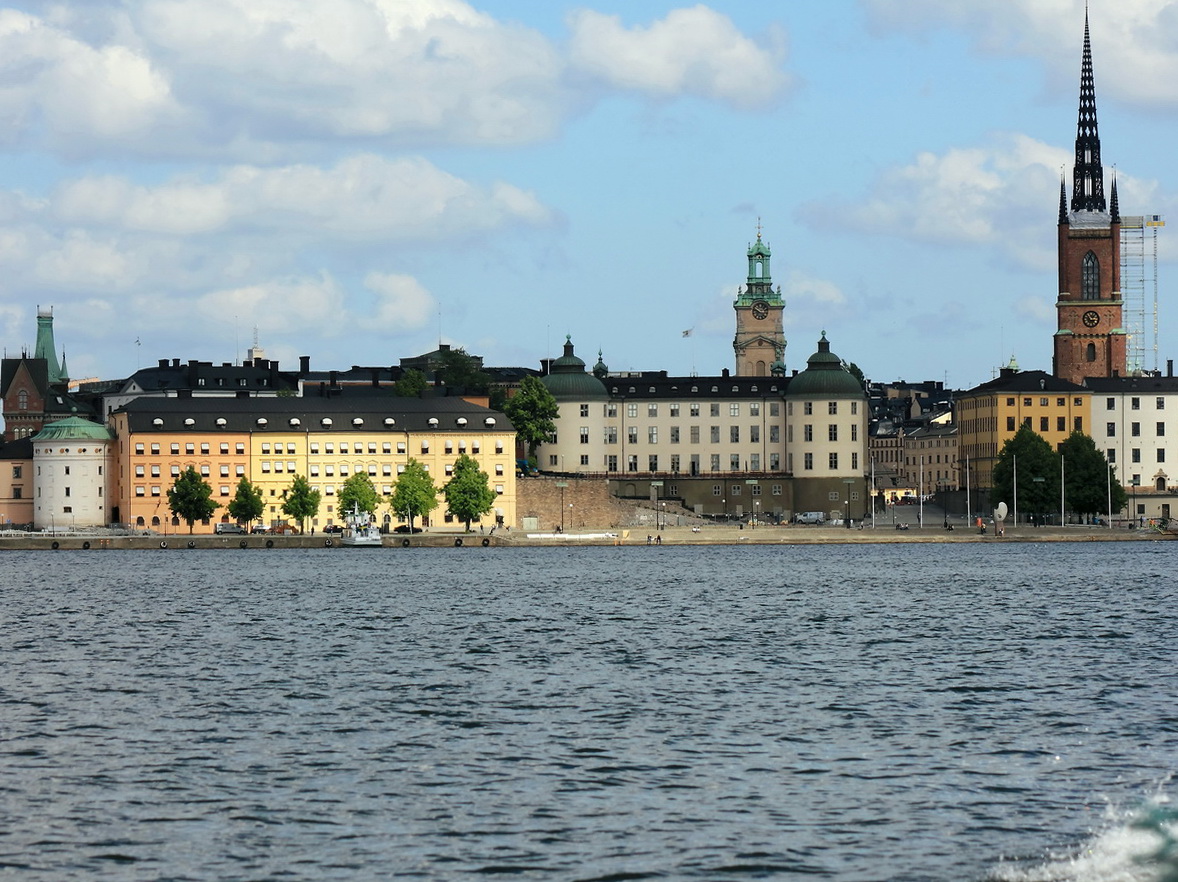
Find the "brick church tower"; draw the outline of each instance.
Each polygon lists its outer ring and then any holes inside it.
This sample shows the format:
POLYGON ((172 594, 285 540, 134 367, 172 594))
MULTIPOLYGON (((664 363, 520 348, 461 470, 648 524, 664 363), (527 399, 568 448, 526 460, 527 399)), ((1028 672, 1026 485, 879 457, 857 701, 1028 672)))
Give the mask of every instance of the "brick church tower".
POLYGON ((784 302, 781 296, 780 286, 774 289, 770 272, 771 250, 763 240, 758 222, 757 239, 747 250, 748 266, 748 278, 733 304, 736 316, 736 333, 734 338, 735 372, 736 376, 781 376, 785 373, 784 356, 786 345, 783 327, 784 302))
POLYGON ((1106 205, 1087 14, 1085 20, 1079 109, 1070 211, 1065 185, 1061 180, 1058 226, 1059 293, 1057 303, 1058 329, 1054 336, 1053 374, 1061 379, 1080 384, 1085 377, 1111 377, 1125 374, 1127 336, 1122 324, 1120 238, 1121 226, 1115 177, 1111 189, 1111 203, 1106 205))

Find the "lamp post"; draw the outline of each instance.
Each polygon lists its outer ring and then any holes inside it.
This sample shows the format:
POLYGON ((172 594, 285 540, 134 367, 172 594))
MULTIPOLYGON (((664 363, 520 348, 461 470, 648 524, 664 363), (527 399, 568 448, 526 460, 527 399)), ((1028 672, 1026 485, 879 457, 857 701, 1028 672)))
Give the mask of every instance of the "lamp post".
MULTIPOLYGON (((574 528, 573 515, 573 511, 574 503, 568 503, 569 517, 569 525, 570 529, 574 528)), ((563 515, 563 509, 562 512, 563 515)))
POLYGON ((847 529, 851 529, 851 500, 852 488, 855 482, 854 478, 847 478, 842 481, 847 486, 846 495, 846 505, 844 522, 847 529))
POLYGON ((722 506, 724 518, 727 524, 727 517, 726 498, 722 498, 722 506))
POLYGON ((567 482, 555 482, 555 486, 559 488, 561 492, 561 532, 564 532, 565 523, 564 519, 565 509, 565 490, 567 486, 567 482))
MULTIPOLYGON (((660 531, 667 526, 666 509, 666 503, 662 501, 661 505, 662 517, 662 525, 659 529, 660 531)), ((656 510, 656 518, 658 514, 658 510, 656 510)))
POLYGON ((1135 525, 1138 517, 1138 511, 1136 501, 1136 496, 1137 488, 1140 484, 1140 476, 1134 475, 1132 479, 1131 485, 1133 489, 1133 506, 1131 514, 1131 523, 1135 525))
POLYGON ((755 499, 753 503, 754 507, 754 512, 753 521, 751 525, 752 530, 753 528, 754 530, 759 519, 759 509, 760 501, 755 499))
MULTIPOLYGON (((1045 478, 1041 476, 1037 476, 1032 479, 1033 483, 1037 485, 1041 485, 1045 483, 1045 478)), ((1040 497, 1041 493, 1041 486, 1036 486, 1036 498, 1040 497)), ((1042 526, 1042 512, 1040 512, 1040 526, 1042 526)))

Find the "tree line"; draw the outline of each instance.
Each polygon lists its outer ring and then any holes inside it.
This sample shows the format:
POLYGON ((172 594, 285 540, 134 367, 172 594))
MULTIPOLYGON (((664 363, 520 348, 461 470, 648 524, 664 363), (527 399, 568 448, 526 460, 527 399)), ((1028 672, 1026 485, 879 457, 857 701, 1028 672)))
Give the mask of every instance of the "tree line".
MULTIPOLYGON (((472 522, 493 509, 497 495, 490 485, 489 476, 472 457, 462 453, 455 462, 452 477, 439 489, 449 512, 470 530, 472 522)), ((432 476, 419 461, 410 457, 387 498, 391 508, 401 519, 406 519, 412 532, 415 519, 430 514, 439 504, 439 490, 432 476)), ((169 508, 176 517, 187 522, 190 534, 196 521, 209 520, 220 506, 212 497, 213 489, 194 467, 190 466, 179 475, 167 494, 169 508)), ((341 484, 336 498, 337 511, 343 514, 355 510, 371 516, 384 500, 367 474, 357 472, 341 484)), ((305 531, 306 520, 318 513, 322 499, 322 491, 315 490, 304 475, 295 475, 290 486, 283 491, 281 510, 305 531)), ((266 509, 261 488, 243 476, 239 481, 234 496, 227 506, 230 517, 245 524, 260 519, 266 509)))

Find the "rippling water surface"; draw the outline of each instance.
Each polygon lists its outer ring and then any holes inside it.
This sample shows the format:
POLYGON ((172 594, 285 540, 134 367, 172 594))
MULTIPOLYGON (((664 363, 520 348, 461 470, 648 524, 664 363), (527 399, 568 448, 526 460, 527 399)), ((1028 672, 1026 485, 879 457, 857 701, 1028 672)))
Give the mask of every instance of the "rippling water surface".
POLYGON ((1149 880, 1178 879, 1175 816, 1166 798, 1178 755, 1178 700, 1174 667, 1178 612, 1173 543, 1078 543, 1041 546, 954 546, 226 551, 4 553, 0 635, 0 876, 34 880, 464 879, 493 875, 520 879, 1149 880))

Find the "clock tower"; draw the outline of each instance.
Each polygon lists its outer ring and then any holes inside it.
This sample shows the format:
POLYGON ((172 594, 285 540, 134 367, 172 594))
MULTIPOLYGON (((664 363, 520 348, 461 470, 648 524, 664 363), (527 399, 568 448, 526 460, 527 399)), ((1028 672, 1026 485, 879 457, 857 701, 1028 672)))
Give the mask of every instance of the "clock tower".
POLYGON ((773 289, 770 271, 770 248, 762 240, 759 223, 756 242, 748 248, 748 278, 733 304, 736 315, 736 332, 734 340, 735 372, 736 376, 756 376, 785 375, 784 354, 786 344, 783 328, 783 302, 779 288, 773 289))
POLYGON ((1106 204, 1101 159, 1087 12, 1085 18, 1079 111, 1070 208, 1064 183, 1061 179, 1058 225, 1058 267, 1059 289, 1057 304, 1058 329, 1054 337, 1053 373, 1060 378, 1080 385, 1086 377, 1111 377, 1125 374, 1127 336, 1122 324, 1120 237, 1121 225, 1115 177, 1111 185, 1110 203, 1106 204))

